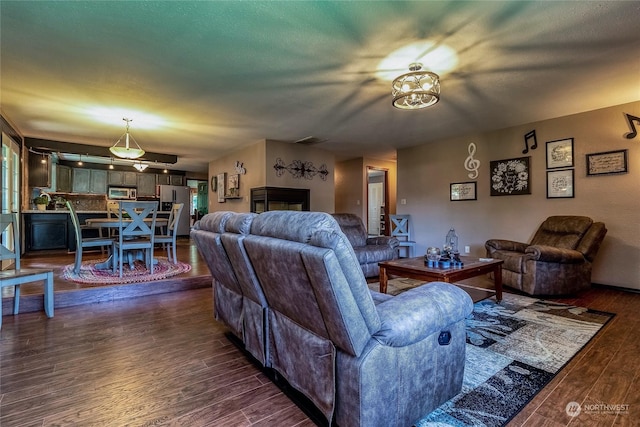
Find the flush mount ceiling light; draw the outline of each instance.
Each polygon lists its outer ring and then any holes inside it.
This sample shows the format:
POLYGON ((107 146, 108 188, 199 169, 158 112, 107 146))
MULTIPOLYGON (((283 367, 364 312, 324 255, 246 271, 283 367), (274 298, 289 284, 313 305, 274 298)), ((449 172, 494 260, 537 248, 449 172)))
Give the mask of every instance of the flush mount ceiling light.
POLYGON ((433 72, 425 71, 419 71, 423 68, 421 63, 413 63, 409 65, 410 72, 402 75, 393 80, 392 84, 393 106, 400 109, 409 110, 413 110, 425 108, 435 104, 439 101, 440 95, 440 87, 439 76, 433 72))
POLYGON ((127 118, 123 118, 124 121, 126 121, 126 131, 110 149, 111 153, 118 157, 122 158, 131 159, 136 159, 144 155, 145 151, 140 147, 133 137, 129 132, 129 124, 132 120, 127 118), (124 136, 125 139, 124 146, 119 145, 124 136), (136 148, 130 146, 130 141, 132 141, 136 148))
POLYGON ((149 165, 145 163, 138 161, 133 164, 133 167, 139 171, 139 172, 143 172, 149 165))

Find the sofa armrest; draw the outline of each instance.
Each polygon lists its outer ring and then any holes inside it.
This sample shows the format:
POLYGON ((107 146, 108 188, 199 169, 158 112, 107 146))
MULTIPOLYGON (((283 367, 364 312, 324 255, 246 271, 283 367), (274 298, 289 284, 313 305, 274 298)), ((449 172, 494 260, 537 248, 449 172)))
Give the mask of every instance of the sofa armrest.
POLYGON ((399 242, 396 237, 384 236, 378 236, 374 237, 370 237, 366 239, 366 245, 387 245, 391 247, 391 248, 395 248, 399 246, 399 242))
POLYGON ((557 263, 572 264, 583 263, 585 259, 582 253, 576 250, 560 248, 542 245, 531 245, 526 250, 527 257, 536 261, 557 263))
POLYGON ((374 339, 387 346, 396 347, 402 347, 418 342, 435 333, 446 330, 448 326, 466 318, 473 311, 473 304, 469 295, 461 289, 453 285, 442 282, 431 282, 410 290, 381 303, 376 306, 381 322, 381 328, 374 335, 374 339))
POLYGON ((497 239, 491 239, 486 241, 485 247, 488 251, 495 250, 504 250, 524 253, 526 249, 529 245, 526 243, 519 242, 507 240, 497 239))

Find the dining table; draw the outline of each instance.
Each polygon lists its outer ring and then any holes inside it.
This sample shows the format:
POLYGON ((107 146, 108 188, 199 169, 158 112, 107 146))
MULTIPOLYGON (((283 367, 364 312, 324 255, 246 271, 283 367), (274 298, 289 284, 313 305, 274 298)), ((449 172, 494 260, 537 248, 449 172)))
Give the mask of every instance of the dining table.
MULTIPOLYGON (((87 228, 95 228, 99 229, 106 228, 119 228, 120 224, 120 218, 109 218, 105 217, 103 218, 90 218, 85 220, 85 224, 87 228)), ((111 254, 104 262, 98 263, 95 266, 96 269, 105 270, 113 268, 115 262, 117 266, 117 260, 115 255, 111 254)), ((168 218, 156 218, 155 224, 156 228, 162 228, 168 226, 168 218)), ((142 255, 139 253, 136 254, 128 253, 129 263, 130 268, 133 270, 133 259, 142 259, 142 255)), ((145 223, 152 223, 152 218, 144 219, 145 223)), ((122 219, 123 223, 131 222, 131 219, 122 219)), ((157 258, 152 261, 157 264, 157 258)))

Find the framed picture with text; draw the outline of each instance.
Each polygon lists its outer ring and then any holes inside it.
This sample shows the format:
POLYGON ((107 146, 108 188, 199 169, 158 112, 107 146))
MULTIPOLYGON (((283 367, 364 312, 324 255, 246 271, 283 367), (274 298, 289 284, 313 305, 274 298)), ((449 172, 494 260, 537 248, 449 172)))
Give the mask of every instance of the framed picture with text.
POLYGON ((550 141, 546 143, 546 165, 547 169, 574 167, 573 150, 573 138, 561 139, 563 140, 550 141))
POLYGON ((490 196, 496 196, 521 195, 531 194, 530 157, 531 156, 516 158, 492 161, 490 163, 490 196))
POLYGON ((589 154, 586 155, 587 176, 628 173, 627 158, 627 150, 620 150, 589 154))
POLYGON ((566 169, 564 170, 557 170, 547 171, 547 198, 574 198, 574 169, 566 169))
POLYGON ((474 181, 470 182, 452 183, 450 185, 450 201, 475 200, 477 200, 477 183, 474 181))

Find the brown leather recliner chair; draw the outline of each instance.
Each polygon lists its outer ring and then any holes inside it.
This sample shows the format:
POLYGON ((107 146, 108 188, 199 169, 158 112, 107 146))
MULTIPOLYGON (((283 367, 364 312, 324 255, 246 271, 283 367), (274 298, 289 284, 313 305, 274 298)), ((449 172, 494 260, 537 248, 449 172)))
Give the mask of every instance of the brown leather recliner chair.
POLYGON ((591 287, 592 263, 607 231, 603 222, 595 222, 590 218, 582 216, 551 216, 544 221, 536 232, 530 244, 498 239, 490 239, 485 244, 487 257, 504 260, 502 272, 503 284, 532 295, 557 295, 572 294, 591 287))

